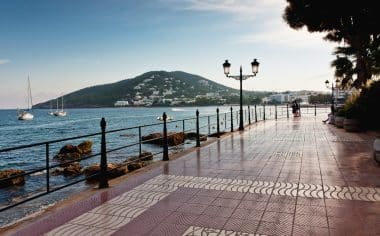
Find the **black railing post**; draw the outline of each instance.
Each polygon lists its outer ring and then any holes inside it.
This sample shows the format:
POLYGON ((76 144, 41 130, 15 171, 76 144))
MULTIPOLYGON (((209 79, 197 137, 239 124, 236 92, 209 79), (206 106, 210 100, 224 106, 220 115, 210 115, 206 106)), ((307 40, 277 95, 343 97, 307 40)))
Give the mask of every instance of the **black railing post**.
POLYGON ((168 161, 169 159, 168 151, 168 147, 167 130, 167 126, 166 122, 167 120, 167 116, 165 112, 164 111, 162 118, 163 116, 163 145, 162 143, 163 147, 163 161, 168 161))
POLYGON ((301 104, 299 104, 299 112, 298 116, 301 116, 301 104))
POLYGON ((220 138, 220 132, 219 117, 219 108, 216 109, 217 115, 217 137, 220 138))
POLYGON ((265 104, 263 104, 263 119, 265 122, 266 118, 265 113, 266 115, 265 110, 265 104))
POLYGON ((230 108, 231 114, 231 132, 233 132, 233 108, 232 107, 230 108))
POLYGON ((275 118, 277 121, 277 104, 275 104, 275 118))
POLYGON ((208 116, 208 132, 209 136, 211 133, 210 120, 210 116, 208 116))
POLYGON ((258 119, 257 118, 257 107, 255 104, 254 108, 255 116, 255 121, 257 124, 258 119))
POLYGON ((248 122, 250 126, 251 124, 251 116, 250 113, 251 115, 251 110, 249 104, 248 107, 248 122))
POLYGON ((142 152, 142 138, 141 127, 140 125, 138 130, 139 134, 139 156, 141 156, 142 152))
POLYGON ((315 117, 317 114, 317 106, 318 105, 314 104, 314 111, 315 117))
POLYGON ((50 175, 49 158, 49 143, 46 143, 45 149, 46 153, 46 190, 49 194, 50 190, 50 175))
POLYGON ((182 124, 183 134, 185 134, 185 120, 182 120, 182 124))
POLYGON ((224 121, 225 125, 225 129, 227 129, 227 113, 224 113, 225 117, 224 121))
POLYGON ((196 113, 196 147, 200 147, 200 140, 199 125, 199 111, 197 108, 196 113))
POLYGON ((289 107, 288 106, 290 105, 286 104, 287 116, 288 119, 289 117, 289 107))
POLYGON ((108 183, 107 172, 107 165, 106 146, 106 135, 105 131, 106 127, 106 122, 104 118, 102 118, 100 123, 101 129, 101 154, 100 169, 99 188, 107 188, 109 187, 108 183))

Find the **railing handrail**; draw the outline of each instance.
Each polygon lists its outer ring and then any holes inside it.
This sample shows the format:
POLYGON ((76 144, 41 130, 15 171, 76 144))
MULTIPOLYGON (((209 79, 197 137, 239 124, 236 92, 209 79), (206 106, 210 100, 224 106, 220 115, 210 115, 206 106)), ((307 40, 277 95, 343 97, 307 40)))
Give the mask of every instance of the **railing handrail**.
MULTIPOLYGON (((225 113, 219 113, 219 109, 216 110, 216 114, 209 114, 200 116, 197 109, 196 116, 177 120, 168 121, 165 119, 161 122, 118 129, 106 130, 106 123, 103 117, 101 121, 101 132, 93 133, 85 135, 74 136, 66 138, 34 143, 7 148, 0 149, 0 153, 40 146, 46 146, 45 152, 46 163, 44 169, 43 167, 25 171, 24 173, 10 176, 6 178, 0 179, 1 183, 11 179, 27 176, 42 171, 46 171, 46 191, 32 196, 18 202, 9 205, 3 208, 0 208, 0 212, 36 198, 83 181, 93 178, 95 176, 99 176, 99 188, 108 187, 107 175, 110 171, 107 171, 107 154, 116 151, 139 145, 139 154, 142 153, 141 145, 156 140, 161 140, 163 148, 161 152, 155 152, 150 155, 155 156, 163 153, 163 160, 169 160, 168 154, 168 150, 172 150, 185 144, 183 143, 168 148, 168 138, 175 135, 167 131, 167 124, 182 122, 182 133, 196 132, 196 147, 200 147, 200 130, 208 127, 208 134, 216 134, 219 139, 221 133, 227 131, 229 127, 231 132, 235 131, 234 124, 236 128, 239 121, 238 117, 240 112, 230 107, 225 113), (101 136, 101 148, 100 152, 90 154, 77 159, 69 160, 51 165, 49 163, 49 148, 50 144, 96 136, 101 136), (64 165, 92 158, 97 156, 101 156, 100 166, 101 170, 96 174, 61 185, 51 185, 55 188, 50 188, 50 182, 49 178, 51 169, 64 165), (106 150, 106 134, 118 132, 133 129, 138 129, 139 141, 106 150), (164 126, 162 136, 142 141, 142 137, 141 129, 145 127, 150 127, 153 126, 164 126), (185 121, 195 120, 195 128, 185 128, 185 121), (199 124, 200 118, 207 118, 206 125, 199 124), (220 131, 220 125, 224 123, 224 130, 220 131), (216 133, 211 133, 211 126, 214 130, 216 125, 216 133), (210 117, 215 117, 216 121, 211 122, 210 117), (219 116, 224 115, 221 122, 219 116)), ((273 114, 270 107, 268 117, 270 119, 285 118, 289 118, 289 106, 285 104, 283 106, 276 106, 273 114), (282 112, 284 107, 287 110, 286 115, 282 112), (277 109, 281 107, 281 115, 277 109)), ((244 126, 251 124, 251 111, 256 124, 259 121, 257 111, 257 105, 253 106, 248 106, 248 110, 243 110, 242 114, 244 126)), ((269 107, 264 104, 261 108, 258 108, 261 120, 266 121, 266 111, 269 107)), ((314 114, 316 117, 318 107, 328 108, 330 106, 317 106, 317 103, 309 106, 302 105, 300 108, 314 108, 314 114)), ((305 109, 306 114, 310 114, 308 109, 305 109)), ((129 161, 138 161, 139 158, 131 160, 129 161)), ((126 165, 124 162, 119 165, 126 165)), ((165 113, 162 117, 166 117, 165 113)))

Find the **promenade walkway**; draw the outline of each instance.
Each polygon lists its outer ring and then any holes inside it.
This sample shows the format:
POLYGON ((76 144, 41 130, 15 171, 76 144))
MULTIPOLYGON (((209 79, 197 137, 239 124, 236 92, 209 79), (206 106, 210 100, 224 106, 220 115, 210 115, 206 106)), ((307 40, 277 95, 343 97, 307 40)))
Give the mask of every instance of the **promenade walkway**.
POLYGON ((371 154, 373 137, 365 134, 347 133, 332 126, 323 124, 322 117, 302 117, 261 122, 246 128, 245 132, 236 132, 217 141, 177 159, 130 177, 124 182, 48 215, 20 229, 16 235, 98 235, 208 235, 212 236, 239 235, 380 235, 380 168, 373 160, 371 154))

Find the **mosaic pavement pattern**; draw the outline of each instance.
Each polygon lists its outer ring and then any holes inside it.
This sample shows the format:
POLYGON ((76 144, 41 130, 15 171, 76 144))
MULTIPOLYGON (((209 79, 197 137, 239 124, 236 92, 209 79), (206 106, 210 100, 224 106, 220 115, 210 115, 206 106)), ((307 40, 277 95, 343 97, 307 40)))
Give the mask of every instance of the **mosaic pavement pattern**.
POLYGON ((242 133, 236 132, 210 145, 203 147, 176 160, 171 161, 160 167, 138 175, 150 177, 140 181, 114 198, 83 212, 83 214, 68 221, 57 224, 61 226, 50 231, 46 235, 175 235, 219 235, 332 235, 380 235, 380 167, 373 162, 371 148, 374 137, 361 133, 350 133, 322 123, 323 117, 312 118, 303 117, 299 118, 262 122, 247 129, 242 133))
MULTIPOLYGON (((70 235, 70 231, 83 233, 89 235, 110 235, 125 225, 171 193, 181 188, 188 188, 244 193, 248 193, 279 196, 315 198, 316 199, 336 199, 349 200, 372 201, 380 201, 380 188, 358 187, 324 186, 312 184, 298 183, 287 183, 264 181, 255 181, 244 179, 236 179, 218 178, 186 176, 160 175, 156 177, 88 212, 72 220, 66 224, 50 232, 46 235, 70 235)), ((200 227, 195 226, 188 229, 184 235, 252 235, 248 233, 200 227)))

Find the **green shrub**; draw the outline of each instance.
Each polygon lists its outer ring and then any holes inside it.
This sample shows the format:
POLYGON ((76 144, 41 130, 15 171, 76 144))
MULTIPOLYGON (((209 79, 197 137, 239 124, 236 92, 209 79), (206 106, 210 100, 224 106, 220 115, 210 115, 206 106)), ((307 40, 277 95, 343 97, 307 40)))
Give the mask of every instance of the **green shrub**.
POLYGON ((349 119, 359 119, 361 114, 361 111, 358 102, 359 94, 355 94, 355 93, 349 97, 346 102, 344 106, 345 113, 345 117, 349 119))
POLYGON ((357 105, 360 112, 359 119, 361 123, 365 128, 375 130, 380 130, 380 80, 372 83, 369 87, 362 90, 358 99, 357 100, 357 105))
POLYGON ((341 117, 345 117, 346 113, 345 109, 343 108, 339 109, 337 112, 337 116, 341 117))

